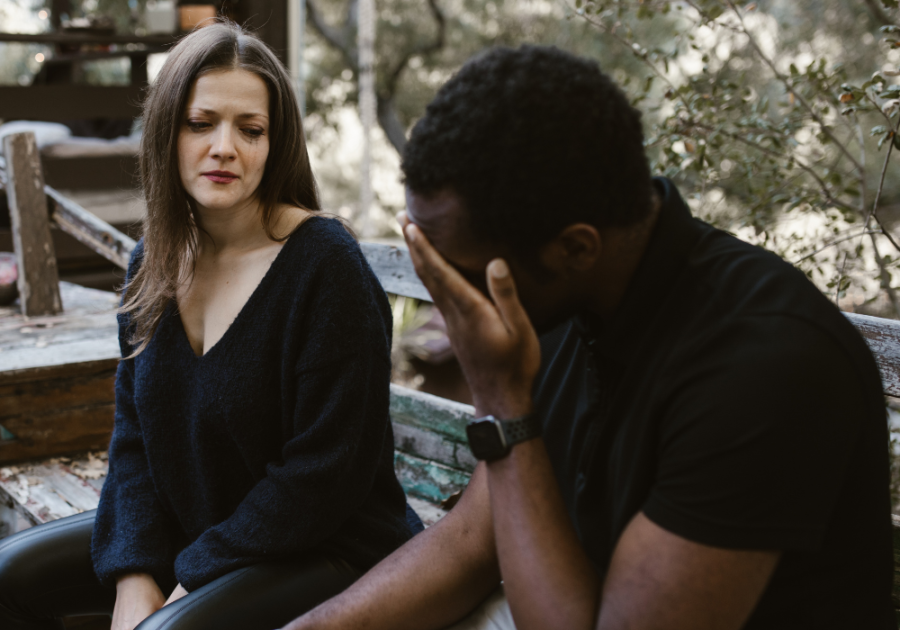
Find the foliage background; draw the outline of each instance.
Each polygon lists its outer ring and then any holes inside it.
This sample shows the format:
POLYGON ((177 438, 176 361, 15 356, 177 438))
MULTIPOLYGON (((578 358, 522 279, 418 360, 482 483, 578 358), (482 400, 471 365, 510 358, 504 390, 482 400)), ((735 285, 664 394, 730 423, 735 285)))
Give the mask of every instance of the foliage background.
MULTIPOLYGON (((398 154, 408 131, 439 87, 472 55, 495 45, 548 44, 597 60, 644 113, 646 144, 655 171, 675 180, 697 215, 792 262, 843 309, 896 318, 900 315, 897 270, 900 259, 900 178, 895 157, 900 99, 900 15, 896 0, 631 0, 377 0, 377 85, 381 128, 376 135, 374 173, 377 205, 372 222, 381 237, 398 236, 392 216, 404 206, 398 154)), ((326 207, 356 221, 361 134, 356 108, 355 28, 357 0, 306 0, 308 15, 306 35, 307 136, 326 207)), ((121 31, 140 27, 144 0, 73 0, 73 17, 95 13, 111 14, 121 31)), ((33 57, 43 48, 0 43, 0 83, 27 82, 39 68, 33 57)), ((43 30, 47 24, 33 18, 45 0, 1 0, 0 30, 43 30)), ((86 82, 127 81, 127 66, 100 65, 85 73, 86 82)))

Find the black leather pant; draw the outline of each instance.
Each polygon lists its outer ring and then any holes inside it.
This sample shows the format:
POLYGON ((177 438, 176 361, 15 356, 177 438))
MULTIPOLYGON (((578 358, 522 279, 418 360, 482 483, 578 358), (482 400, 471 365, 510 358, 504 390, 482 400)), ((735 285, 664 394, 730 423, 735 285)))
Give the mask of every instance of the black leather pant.
MULTIPOLYGON (((63 628, 62 617, 112 613, 115 602, 115 590, 101 586, 94 573, 90 553, 90 547, 94 516, 92 511, 25 530, 0 541, 0 630, 59 630, 63 628)), ((237 570, 214 581, 156 612, 140 624, 137 630, 274 630, 348 587, 361 573, 342 560, 316 556, 302 562, 264 563, 237 570)))

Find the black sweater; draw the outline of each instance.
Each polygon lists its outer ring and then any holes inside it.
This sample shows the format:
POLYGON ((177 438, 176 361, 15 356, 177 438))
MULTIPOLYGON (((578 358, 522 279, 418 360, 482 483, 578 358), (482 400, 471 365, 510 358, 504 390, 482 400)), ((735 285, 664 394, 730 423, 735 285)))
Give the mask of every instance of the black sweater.
MULTIPOLYGON (((268 560, 300 557, 313 550, 333 552, 364 571, 411 537, 413 527, 407 523, 405 496, 394 474, 392 432, 388 414, 390 367, 391 312, 385 295, 355 241, 336 220, 312 217, 292 235, 224 336, 200 358, 193 353, 174 303, 169 308, 147 348, 134 359, 121 360, 117 374, 115 428, 109 451, 110 471, 103 489, 94 530, 92 554, 96 573, 103 584, 113 585, 117 576, 133 572, 151 573, 162 583, 171 583, 174 576, 189 592, 237 568, 268 560)), ((122 356, 131 354, 127 316, 119 315, 122 356)), ((129 278, 140 263, 143 249, 140 243, 130 263, 129 278)))

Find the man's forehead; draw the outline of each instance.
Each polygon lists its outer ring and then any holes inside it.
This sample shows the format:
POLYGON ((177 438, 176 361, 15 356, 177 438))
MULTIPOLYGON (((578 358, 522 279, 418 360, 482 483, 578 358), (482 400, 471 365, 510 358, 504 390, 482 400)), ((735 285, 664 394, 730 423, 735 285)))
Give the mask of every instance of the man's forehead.
POLYGON ((455 232, 462 228, 468 228, 467 214, 458 195, 450 189, 446 189, 426 195, 416 193, 408 189, 406 193, 408 214, 409 218, 424 231, 430 237, 429 230, 455 232))
POLYGON ((450 189, 446 189, 427 195, 418 194, 406 188, 407 214, 410 221, 419 227, 438 252, 452 263, 464 266, 474 265, 479 266, 490 260, 490 256, 486 251, 486 242, 472 228, 469 214, 458 194, 450 189))

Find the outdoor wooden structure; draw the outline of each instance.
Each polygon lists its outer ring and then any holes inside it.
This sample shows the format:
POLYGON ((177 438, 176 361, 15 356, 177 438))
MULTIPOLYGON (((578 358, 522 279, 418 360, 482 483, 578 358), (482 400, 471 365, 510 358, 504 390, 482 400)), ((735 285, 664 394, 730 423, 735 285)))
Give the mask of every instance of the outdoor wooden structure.
MULTIPOLYGON (((5 520, 7 532, 96 508, 107 467, 104 452, 90 452, 75 458, 46 456, 88 448, 86 444, 102 448, 109 436, 113 420, 113 378, 118 355, 113 295, 64 285, 61 290, 65 312, 62 316, 28 319, 10 309, 0 312, 0 425, 4 425, 0 441, 0 507, 0 522, 5 520), (88 407, 96 414, 90 422, 84 421, 88 407), (43 346, 30 340, 44 333, 43 346), (46 348, 56 346, 58 352, 41 354, 46 348), (76 432, 94 433, 77 438, 76 432)), ((476 463, 466 444, 464 427, 475 411, 472 407, 391 384, 390 412, 395 436, 395 467, 404 488, 428 523, 441 516, 439 505, 464 488, 476 463)), ((134 242, 47 188, 48 210, 61 227, 119 265, 125 265, 134 242)), ((848 317, 866 339, 880 368, 886 396, 900 397, 900 322, 847 313, 848 317)), ((406 248, 362 242, 362 250, 386 292, 430 302, 430 295, 416 276, 406 248)), ((894 604, 900 610, 900 517, 894 517, 895 578, 894 604)))
MULTIPOLYGON (((67 31, 61 17, 72 14, 71 0, 49 0, 48 5, 51 31, 41 33, 16 33, 0 32, 0 43, 19 43, 42 44, 53 48, 42 63, 42 68, 32 85, 0 85, 0 122, 20 120, 71 123, 75 121, 121 121, 115 126, 128 128, 131 121, 138 117, 148 84, 147 59, 150 54, 165 52, 181 38, 182 33, 156 34, 115 33, 112 28, 67 31), (79 82, 75 70, 82 63, 118 58, 129 58, 128 83, 123 85, 96 85, 79 82)), ((47 183, 61 189, 89 189, 134 188, 137 169, 136 151, 112 145, 106 152, 93 149, 74 156, 63 156, 47 150, 42 157, 47 183)), ((225 0, 199 0, 188 4, 212 4, 220 12, 256 34, 271 47, 284 63, 288 63, 288 0, 243 0, 236 2, 225 0)))

